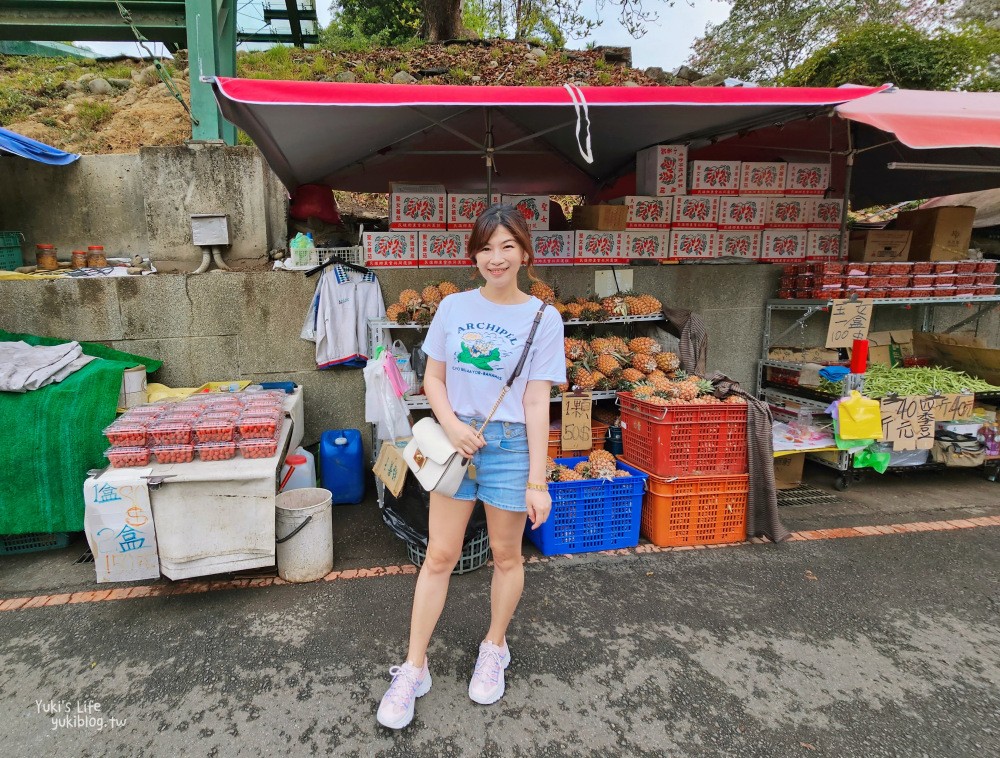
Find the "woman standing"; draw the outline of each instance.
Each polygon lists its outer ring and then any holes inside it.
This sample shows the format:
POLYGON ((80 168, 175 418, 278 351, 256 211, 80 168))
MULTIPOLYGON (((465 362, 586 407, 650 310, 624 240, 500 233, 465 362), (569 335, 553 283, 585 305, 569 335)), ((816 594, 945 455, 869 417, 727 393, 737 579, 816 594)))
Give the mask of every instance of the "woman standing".
POLYGON ((477 499, 484 502, 494 565, 491 590, 491 618, 469 686, 469 698, 484 705, 496 702, 504 695, 504 671, 511 659, 505 633, 523 591, 524 575, 520 546, 527 517, 536 529, 547 519, 552 505, 545 478, 551 385, 566 382, 562 320, 555 308, 545 306, 521 372, 485 430, 478 433, 521 355, 543 303, 519 289, 517 274, 523 266, 532 279, 533 246, 526 221, 512 205, 494 205, 477 219, 470 236, 468 255, 486 282, 478 289, 449 296, 441 302, 422 347, 428 357, 423 388, 436 417, 455 447, 472 462, 454 498, 430 493, 428 550, 415 586, 407 661, 389 670, 394 679, 378 707, 378 723, 391 728, 402 728, 412 720, 415 700, 432 688, 425 650, 445 603, 451 573, 460 557, 467 523, 477 499))

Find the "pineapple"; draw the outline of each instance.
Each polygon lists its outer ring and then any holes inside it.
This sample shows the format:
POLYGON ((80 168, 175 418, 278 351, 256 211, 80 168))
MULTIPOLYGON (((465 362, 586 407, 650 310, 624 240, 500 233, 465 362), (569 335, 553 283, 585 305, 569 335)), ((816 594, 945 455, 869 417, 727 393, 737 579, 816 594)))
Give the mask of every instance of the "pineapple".
POLYGON ((600 375, 595 384, 595 389, 599 391, 608 391, 614 389, 617 382, 617 379, 610 376, 605 376, 599 372, 595 372, 595 375, 600 375))
POLYGON ((627 343, 621 336, 612 336, 607 338, 611 345, 611 353, 619 356, 623 356, 628 353, 627 343))
POLYGON ((596 360, 595 366, 597 370, 606 376, 610 375, 621 369, 621 364, 613 355, 607 354, 598 354, 596 360))
POLYGON ((582 340, 571 338, 564 338, 564 352, 568 358, 574 361, 582 359, 586 353, 587 344, 582 340))
POLYGON ((665 372, 676 371, 679 367, 679 359, 677 355, 671 352, 658 352, 655 356, 658 368, 665 372))
POLYGON ((714 386, 710 380, 702 379, 695 383, 699 391, 699 395, 714 395, 714 386))
POLYGON ((589 461, 581 461, 574 466, 573 470, 584 479, 592 478, 591 471, 591 467, 589 461))
POLYGON ((581 390, 593 390, 596 386, 596 379, 594 373, 589 370, 582 365, 578 365, 574 377, 574 384, 578 386, 581 390))
POLYGON ((442 299, 452 294, 456 294, 460 291, 457 285, 449 281, 442 281, 437 287, 442 297, 442 299))
POLYGON ((561 316, 565 317, 566 312, 566 305, 558 301, 553 304, 555 308, 560 315, 561 316))
POLYGON ((398 302, 408 309, 412 309, 418 307, 420 304, 420 295, 416 290, 410 289, 404 289, 400 294, 398 302))
POLYGON ((633 394, 636 398, 647 399, 653 395, 656 391, 656 389, 652 384, 637 384, 633 389, 633 394))
POLYGON ((590 346, 591 351, 597 355, 612 354, 612 343, 608 338, 602 337, 591 339, 590 346))
POLYGON ((615 456, 608 451, 601 449, 596 449, 590 453, 588 460, 590 469, 595 478, 609 478, 613 477, 617 466, 615 456))
POLYGON ((531 285, 528 292, 533 296, 538 298, 548 304, 554 303, 556 298, 554 289, 543 281, 535 281, 531 285))
POLYGON ((432 306, 436 306, 443 298, 443 297, 439 289, 436 285, 429 285, 424 287, 420 296, 425 303, 432 306))
POLYGON ((735 395, 731 395, 723 401, 725 404, 742 405, 747 404, 747 401, 743 398, 739 396, 735 395))
POLYGON ((603 321, 607 319, 607 314, 598 303, 588 303, 583 305, 580 318, 588 321, 603 321))
POLYGON ((647 374, 656 369, 656 362, 652 355, 645 353, 637 353, 633 353, 630 363, 631 367, 645 374, 647 374))
POLYGON ((560 394, 564 393, 568 391, 569 391, 569 384, 567 383, 563 383, 558 385, 557 389, 560 394))
POLYGON ((613 475, 615 478, 630 477, 631 473, 623 469, 616 469, 613 475))
POLYGON ((628 295, 624 297, 626 309, 630 315, 640 315, 639 310, 641 303, 638 296, 628 295))
POLYGON ((580 319, 583 311, 583 305, 576 303, 568 303, 566 306, 566 314, 571 319, 580 319))
POLYGON ((429 309, 421 308, 416 310, 413 317, 413 322, 421 326, 429 326, 433 319, 433 314, 429 309))
POLYGON ((556 477, 555 481, 559 482, 574 481, 579 481, 583 478, 575 471, 564 466, 558 466, 556 472, 556 477))
POLYGON ((546 460, 545 477, 547 481, 552 479, 552 476, 557 466, 554 459, 550 456, 547 456, 546 460))
POLYGON ((690 402, 696 399, 699 393, 697 382, 686 380, 676 384, 679 399, 685 402, 690 402))
POLYGON ((601 306, 606 313, 610 316, 619 317, 629 315, 624 297, 616 295, 604 298, 601 302, 601 306))
POLYGON ((406 314, 408 320, 409 316, 405 308, 400 303, 395 303, 388 306, 386 310, 386 319, 397 322, 398 317, 402 314, 406 314))
POLYGON ((638 296, 639 306, 638 315, 652 315, 662 311, 662 303, 657 299, 650 295, 647 294, 638 296))
POLYGON ((657 341, 650 337, 635 337, 628 344, 628 348, 630 352, 654 355, 661 352, 661 347, 657 341))
POLYGON ((624 369, 622 372, 622 379, 630 383, 641 382, 646 376, 639 370, 630 367, 624 369))
POLYGON ((400 310, 396 314, 394 318, 395 322, 399 324, 408 324, 413 322, 413 317, 409 310, 408 310, 399 305, 400 310))

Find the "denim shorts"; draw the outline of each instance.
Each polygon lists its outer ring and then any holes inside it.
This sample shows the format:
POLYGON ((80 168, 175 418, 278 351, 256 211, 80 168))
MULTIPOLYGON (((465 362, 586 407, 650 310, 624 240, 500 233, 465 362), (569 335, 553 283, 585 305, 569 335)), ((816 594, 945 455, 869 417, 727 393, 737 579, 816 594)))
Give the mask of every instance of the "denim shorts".
MULTIPOLYGON (((526 512, 525 496, 529 470, 529 452, 525 423, 491 421, 483 432, 486 444, 473 455, 471 462, 475 469, 475 479, 470 478, 468 471, 453 498, 460 500, 469 501, 477 500, 502 510, 518 512, 526 512)), ((482 419, 475 420, 464 416, 458 416, 465 423, 475 422, 476 430, 482 425, 482 419)))

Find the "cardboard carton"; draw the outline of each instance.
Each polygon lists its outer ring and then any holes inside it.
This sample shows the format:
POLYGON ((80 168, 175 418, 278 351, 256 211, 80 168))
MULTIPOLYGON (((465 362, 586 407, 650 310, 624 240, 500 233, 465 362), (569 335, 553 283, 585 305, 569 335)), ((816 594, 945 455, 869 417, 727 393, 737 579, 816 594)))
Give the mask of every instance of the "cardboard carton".
POLYGON ((674 197, 636 196, 625 196, 608 201, 613 205, 624 205, 628 207, 625 229, 669 229, 671 225, 671 219, 674 197))
POLYGON ((850 233, 848 252, 849 260, 862 262, 875 261, 879 262, 894 261, 906 261, 910 252, 911 232, 894 230, 870 230, 850 233))
POLYGON ((712 259, 716 257, 717 247, 717 232, 705 230, 691 229, 673 229, 670 234, 670 259, 687 260, 712 259))
POLYGON ((423 229, 446 229, 446 194, 444 186, 436 184, 416 185, 392 183, 390 196, 389 219, 390 230, 423 229))
POLYGON ((623 232, 613 231, 587 230, 578 230, 575 234, 575 263, 580 264, 623 264, 629 262, 622 252, 623 232))
POLYGON ((575 258, 575 233, 571 231, 532 231, 531 233, 534 249, 534 265, 573 265, 575 258))
POLYGON ((786 162, 743 162, 741 168, 741 175, 739 191, 739 195, 778 196, 784 195, 787 166, 786 162))
POLYGON ((362 242, 365 252, 365 265, 369 267, 416 267, 418 263, 418 233, 414 232, 367 232, 362 235, 362 242))
POLYGON ((499 203, 501 197, 500 193, 495 193, 488 199, 485 193, 447 193, 447 229, 453 230, 471 229, 475 221, 490 205, 499 203))
POLYGON ((788 163, 787 169, 784 195, 789 196, 824 196, 830 184, 830 164, 806 163, 788 163))
POLYGON ((721 197, 718 221, 718 230, 742 230, 761 231, 764 227, 765 211, 768 203, 766 199, 754 197, 721 197))
POLYGON ((995 385, 1000 386, 1000 349, 987 347, 982 341, 972 336, 957 334, 939 334, 918 332, 913 335, 914 350, 917 354, 930 356, 940 365, 962 371, 995 385))
POLYGON ((841 234, 839 229, 811 229, 807 231, 806 260, 827 261, 835 261, 841 259, 841 234))
POLYGON ((976 208, 969 206, 947 206, 905 212, 898 214, 895 224, 896 229, 912 231, 909 260, 926 261, 943 261, 962 260, 967 258, 973 223, 976 213, 976 208))
POLYGON ((760 259, 762 262, 785 263, 805 260, 807 237, 806 230, 780 229, 764 229, 760 259))
POLYGON ((809 229, 840 229, 844 200, 832 198, 811 198, 806 201, 806 221, 809 229))
POLYGON ((764 229, 806 229, 808 225, 808 199, 790 197, 788 198, 769 198, 766 202, 764 229))
POLYGON ((648 260, 657 261, 666 260, 669 256, 669 232, 653 230, 630 230, 625 232, 622 238, 622 255, 629 260, 648 260))
POLYGON ((548 230, 550 222, 550 196, 513 195, 502 194, 502 202, 514 205, 524 217, 530 230, 548 230))
POLYGON ((912 330, 893 330, 881 332, 870 332, 868 336, 869 346, 869 364, 879 364, 891 367, 903 365, 903 360, 914 355, 914 334, 912 330))
POLYGON ((731 230, 725 231, 720 230, 715 237, 716 250, 715 257, 726 258, 738 258, 752 260, 759 260, 761 252, 762 236, 761 231, 735 231, 731 230))
POLYGON ((696 160, 691 163, 691 175, 689 185, 689 195, 710 195, 723 196, 739 194, 741 174, 741 161, 726 161, 696 160))
POLYGON ((674 199, 671 227, 673 229, 691 229, 714 230, 718 227, 719 204, 720 198, 712 196, 679 196, 674 199))
POLYGON ((802 482, 805 458, 805 452, 799 452, 780 456, 774 458, 774 467, 775 485, 778 490, 785 490, 798 487, 802 482))
POLYGON ((467 254, 468 242, 471 232, 439 231, 420 231, 419 236, 419 250, 418 263, 419 267, 430 266, 471 266, 472 262, 467 254))
POLYGON ((571 225, 574 230, 625 231, 628 214, 628 209, 626 205, 595 204, 593 205, 579 205, 574 208, 571 221, 571 225))
POLYGON ((656 196, 686 195, 687 163, 688 151, 686 145, 656 145, 638 152, 636 156, 636 190, 638 195, 656 196))

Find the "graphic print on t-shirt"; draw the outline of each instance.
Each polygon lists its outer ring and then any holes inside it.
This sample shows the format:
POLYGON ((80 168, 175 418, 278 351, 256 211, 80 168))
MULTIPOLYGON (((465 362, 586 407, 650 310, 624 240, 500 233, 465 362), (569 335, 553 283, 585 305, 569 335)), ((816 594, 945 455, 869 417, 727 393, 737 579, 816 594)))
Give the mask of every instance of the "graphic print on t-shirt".
POLYGON ((501 361, 511 353, 511 348, 517 343, 517 338, 507 330, 491 323, 481 322, 477 323, 468 323, 458 328, 458 333, 460 340, 460 349, 455 358, 456 362, 469 365, 482 372, 486 372, 498 376, 494 364, 501 361))

